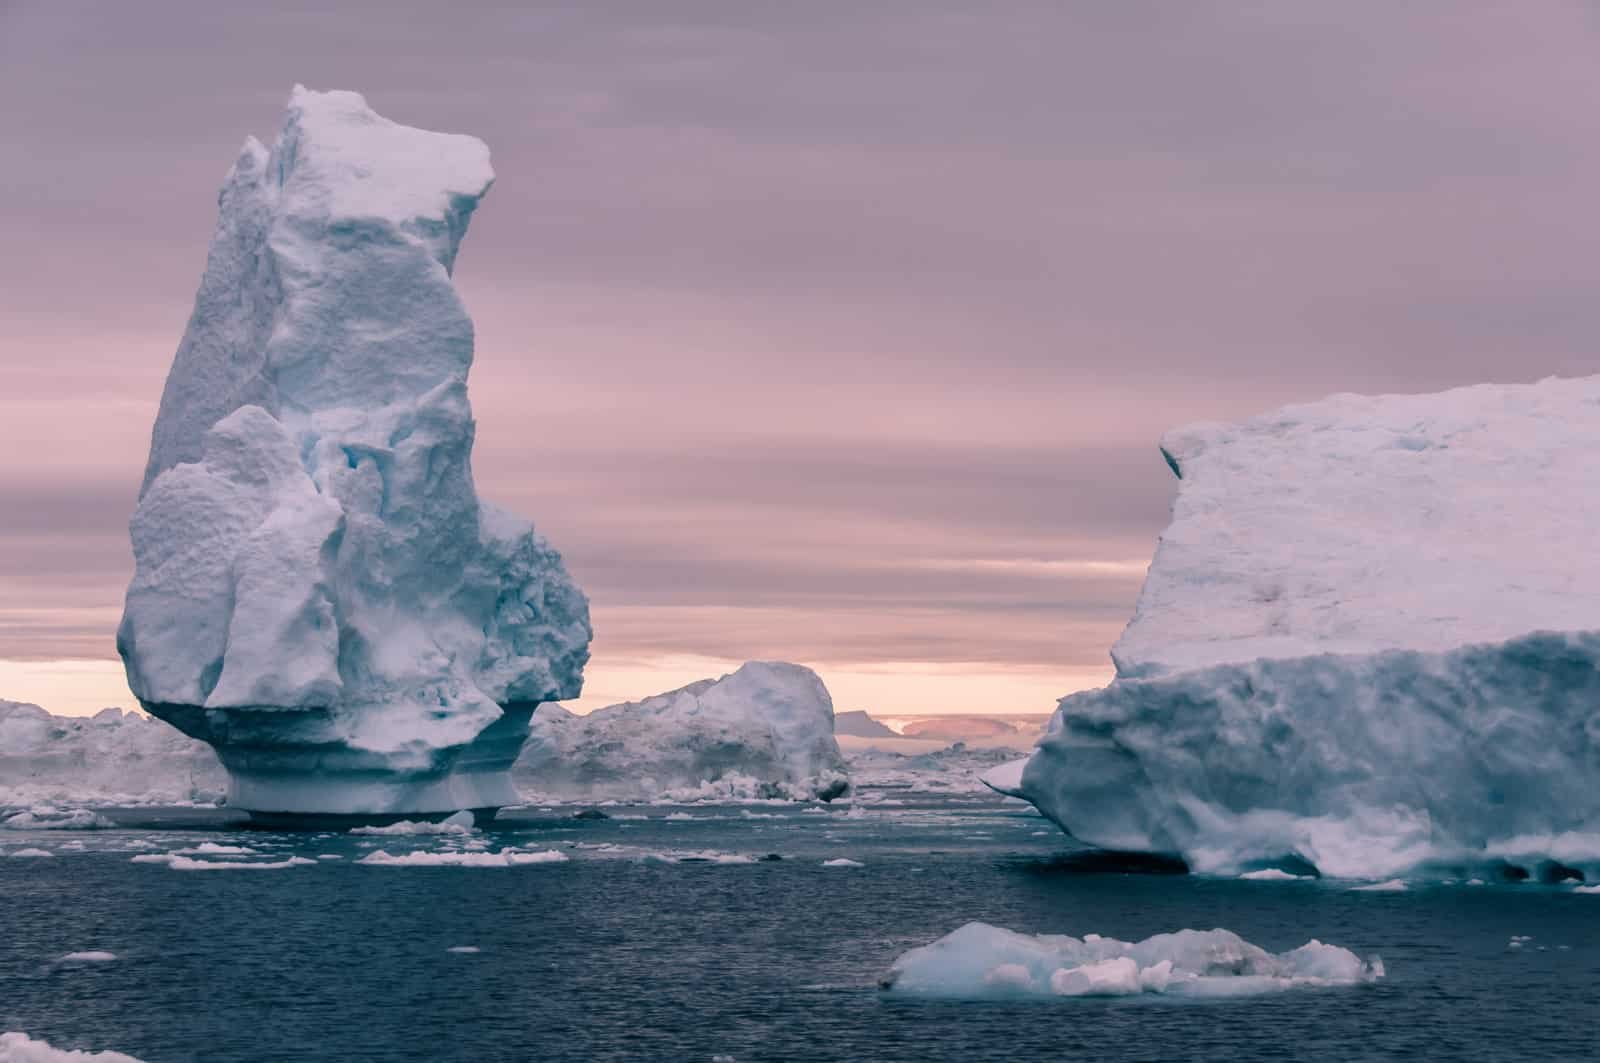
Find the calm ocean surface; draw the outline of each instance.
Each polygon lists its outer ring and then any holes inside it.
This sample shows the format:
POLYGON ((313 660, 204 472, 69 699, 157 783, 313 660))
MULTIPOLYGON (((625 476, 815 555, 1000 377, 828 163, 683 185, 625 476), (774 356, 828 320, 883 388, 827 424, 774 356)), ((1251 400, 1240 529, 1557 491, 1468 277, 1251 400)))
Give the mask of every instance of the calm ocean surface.
POLYGON ((110 811, 123 830, 3 834, 0 852, 43 847, 52 858, 0 856, 0 1029, 21 1030, 61 1048, 117 1049, 153 1063, 194 1060, 826 1060, 1165 1059, 1600 1058, 1600 897, 1540 885, 1415 887, 1407 893, 1348 893, 1348 884, 1259 882, 1069 871, 1051 862, 1070 848, 1057 831, 1013 801, 892 794, 862 814, 802 812, 794 806, 608 808, 614 819, 574 821, 571 808, 509 812, 483 837, 492 844, 566 851, 568 862, 498 869, 360 866, 365 853, 442 849, 457 840, 244 832, 213 810, 110 811), (1384 959, 1388 974, 1379 984, 1200 1003, 1166 998, 939 1002, 888 997, 876 985, 896 956, 975 919, 1026 932, 1097 933, 1131 940, 1184 927, 1225 927, 1274 952, 1316 938, 1384 959), (283 869, 185 871, 129 858, 212 842, 317 860, 283 869), (782 856, 783 860, 742 864, 657 861, 701 852, 782 856), (92 949, 115 953, 110 963, 60 962, 63 955, 92 949), (858 869, 820 866, 839 856, 862 862, 858 869))

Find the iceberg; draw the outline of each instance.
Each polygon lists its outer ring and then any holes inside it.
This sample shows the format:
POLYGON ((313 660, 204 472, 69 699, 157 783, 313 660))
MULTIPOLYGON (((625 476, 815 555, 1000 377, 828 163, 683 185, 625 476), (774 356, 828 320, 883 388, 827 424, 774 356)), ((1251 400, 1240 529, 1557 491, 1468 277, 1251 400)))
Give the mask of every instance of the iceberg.
POLYGON ((508 774, 537 705, 578 695, 591 634, 587 603, 555 552, 529 523, 478 501, 470 464, 475 429, 465 387, 473 353, 473 327, 450 277, 469 220, 493 178, 486 146, 475 138, 412 129, 380 117, 356 93, 295 90, 273 148, 249 138, 222 186, 218 221, 191 319, 165 386, 131 534, 136 566, 117 639, 130 686, 146 711, 214 747, 228 775, 228 804, 264 817, 316 815, 399 816, 497 808, 518 801, 508 774))
POLYGON ((912 949, 896 959, 880 986, 897 994, 947 998, 984 998, 1124 996, 1154 993, 1196 997, 1239 996, 1293 989, 1361 985, 1384 977, 1381 959, 1363 960, 1347 949, 1313 940, 1296 949, 1274 955, 1225 929, 1180 931, 1152 936, 1134 944, 1090 933, 1081 939, 1064 935, 1027 935, 974 921, 928 945, 912 949))
POLYGON ((1179 482, 1170 525, 1161 537, 1133 617, 1112 652, 1117 675, 1108 687, 1065 697, 1019 779, 998 779, 1082 842, 1109 849, 1177 854, 1196 870, 1237 872, 1280 862, 1337 877, 1385 879, 1420 864, 1485 860, 1506 839, 1578 837, 1600 829, 1600 668, 1600 554, 1592 548, 1600 511, 1590 456, 1600 438, 1600 376, 1516 386, 1476 386, 1430 395, 1333 398, 1286 408, 1236 425, 1202 424, 1168 433, 1160 447, 1179 482))
MULTIPOLYGON (((109 707, 91 718, 54 716, 37 705, 0 700, 0 807, 8 806, 214 803, 226 790, 226 775, 212 750, 203 743, 186 737, 167 724, 135 713, 109 707)), ((92 825, 97 817, 80 809, 64 812, 28 812, 29 820, 7 825, 37 827, 48 822, 57 828, 92 825)))
POLYGON ((832 701, 821 679, 807 667, 781 662, 747 662, 734 672, 639 701, 611 706, 580 717, 554 705, 541 707, 532 720, 532 732, 513 772, 523 787, 546 795, 629 800, 675 798, 684 800, 755 799, 830 800, 849 791, 849 773, 834 735, 832 701))

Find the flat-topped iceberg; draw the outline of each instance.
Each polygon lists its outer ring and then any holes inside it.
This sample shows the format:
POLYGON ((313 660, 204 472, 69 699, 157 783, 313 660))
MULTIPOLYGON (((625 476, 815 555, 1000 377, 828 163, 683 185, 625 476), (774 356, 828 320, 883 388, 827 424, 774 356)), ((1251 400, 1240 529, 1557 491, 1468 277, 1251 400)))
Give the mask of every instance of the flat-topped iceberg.
POLYGON ((935 941, 899 956, 881 986, 899 994, 951 998, 1126 996, 1153 993, 1203 997, 1252 995, 1289 989, 1351 986, 1376 981, 1385 975, 1381 959, 1363 960, 1349 950, 1314 940, 1285 953, 1273 954, 1224 929, 1188 930, 1156 935, 1135 943, 1089 934, 1080 939, 1065 935, 1026 935, 974 921, 935 941))
POLYGON ((518 800, 507 773, 538 703, 577 696, 590 637, 587 604, 554 551, 527 522, 479 503, 469 463, 475 430, 466 390, 474 331, 449 276, 468 221, 493 178, 486 147, 477 139, 407 128, 380 117, 355 93, 295 89, 282 132, 270 150, 249 139, 220 191, 220 215, 192 317, 166 384, 131 533, 136 564, 118 640, 131 688, 146 710, 215 747, 230 776, 229 804, 263 813, 403 814, 491 808, 518 800))
POLYGON ((1600 554, 1592 545, 1600 514, 1592 457, 1600 438, 1600 377, 1516 386, 1481 386, 1422 396, 1337 396, 1231 425, 1198 425, 1171 433, 1161 442, 1180 489, 1132 620, 1113 651, 1118 676, 1107 688, 1065 697, 1020 779, 1002 780, 1077 838, 1104 848, 1180 854, 1198 870, 1240 870, 1291 857, 1332 875, 1383 878, 1420 863, 1485 859, 1501 839, 1593 832, 1600 823, 1600 554))
POLYGON ((722 678, 704 680, 638 702, 619 704, 580 717, 555 706, 544 706, 534 716, 531 735, 514 772, 524 789, 546 795, 643 800, 666 798, 693 800, 772 798, 829 800, 849 790, 849 774, 834 736, 832 701, 821 679, 806 667, 780 662, 749 662, 722 678))

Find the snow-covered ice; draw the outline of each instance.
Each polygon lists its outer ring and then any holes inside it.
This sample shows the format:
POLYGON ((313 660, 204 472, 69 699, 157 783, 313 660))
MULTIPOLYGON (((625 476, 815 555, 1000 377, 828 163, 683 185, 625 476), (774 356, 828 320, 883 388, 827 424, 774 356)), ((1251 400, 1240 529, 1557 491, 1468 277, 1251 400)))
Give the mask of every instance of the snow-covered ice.
POLYGON ((1515 386, 1481 386, 1422 396, 1337 396, 1231 425, 1197 425, 1168 434, 1161 446, 1179 479, 1179 492, 1131 622, 1113 651, 1118 677, 1106 688, 1065 697, 1021 778, 1019 792, 1076 838, 1103 848, 1181 855, 1197 871, 1236 871, 1292 855, 1335 877, 1385 878, 1427 862, 1471 859, 1509 838, 1560 838, 1600 831, 1600 732, 1592 721, 1600 690, 1600 558, 1591 545, 1600 510, 1589 456, 1600 442, 1599 377, 1515 386))
POLYGON ((291 856, 282 860, 252 861, 217 860, 198 860, 173 853, 168 855, 166 862, 170 869, 180 871, 240 870, 272 870, 303 866, 314 866, 317 861, 297 856, 291 856))
POLYGON ((73 831, 106 829, 116 826, 111 820, 89 809, 62 809, 48 805, 34 805, 28 809, 8 815, 0 823, 0 829, 42 831, 73 831))
POLYGON ((468 835, 473 833, 475 820, 472 812, 463 810, 437 822, 404 820, 381 826, 359 826, 348 832, 355 835, 398 836, 457 835, 468 835))
POLYGON ((87 950, 69 953, 61 957, 59 962, 68 963, 103 963, 115 961, 119 958, 113 952, 97 950, 87 950))
POLYGON ((862 862, 847 858, 834 858, 823 861, 820 866, 834 868, 859 868, 865 866, 862 862))
POLYGON ((34 847, 29 847, 12 851, 7 855, 12 858, 53 858, 54 854, 50 851, 34 847))
POLYGON ((223 185, 218 220, 195 308, 163 393, 140 499, 130 526, 136 565, 118 638, 131 687, 145 709, 215 747, 230 776, 228 804, 253 811, 291 813, 434 813, 517 803, 508 772, 537 704, 578 695, 590 637, 587 603, 552 548, 524 521, 479 502, 469 466, 475 429, 465 385, 473 354, 472 325, 450 279, 469 219, 493 179, 487 148, 473 137, 426 132, 382 119, 356 93, 294 89, 281 134, 270 150, 249 138, 223 185))
POLYGON ((174 855, 185 856, 247 856, 260 855, 260 851, 251 847, 227 845, 213 842, 203 842, 195 846, 177 849, 172 851, 174 855))
POLYGON ((226 775, 211 748, 187 737, 166 723, 111 707, 91 717, 59 717, 36 705, 0 700, 0 805, 95 804, 125 804, 215 802, 226 790, 226 775))
POLYGON ((357 863, 370 866, 389 867, 439 867, 504 868, 537 864, 563 863, 570 859, 558 850, 530 851, 504 849, 497 852, 445 852, 417 851, 401 854, 391 854, 383 850, 377 850, 364 856, 357 863))
POLYGON ((730 674, 639 701, 612 706, 580 717, 554 705, 542 707, 534 716, 531 735, 513 771, 524 789, 552 795, 676 801, 777 798, 826 800, 848 791, 848 771, 834 736, 832 701, 822 681, 808 668, 781 662, 749 662, 730 674))
POLYGON ((1287 989, 1359 985, 1384 977, 1381 959, 1364 961, 1346 949, 1313 940, 1289 952, 1272 954, 1227 930, 1184 930, 1132 943, 1090 934, 1080 939, 1063 935, 1027 935, 973 921, 929 945, 914 948, 896 959, 882 986, 895 993, 952 998, 983 998, 1127 995, 1154 993, 1212 997, 1256 994, 1287 989))
POLYGON ((135 1057, 116 1051, 95 1051, 73 1050, 57 1048, 42 1040, 34 1039, 19 1031, 8 1031, 0 1035, 0 1063, 143 1063, 135 1057))

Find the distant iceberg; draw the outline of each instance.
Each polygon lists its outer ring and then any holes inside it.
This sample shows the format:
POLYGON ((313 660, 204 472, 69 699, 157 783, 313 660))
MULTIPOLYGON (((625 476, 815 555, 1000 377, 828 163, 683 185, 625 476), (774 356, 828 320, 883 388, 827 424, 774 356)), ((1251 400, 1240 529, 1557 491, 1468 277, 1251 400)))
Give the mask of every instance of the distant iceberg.
POLYGON ((834 735, 832 701, 821 679, 806 667, 782 662, 748 662, 732 673, 639 701, 612 706, 579 717, 556 706, 542 706, 533 718, 531 734, 513 773, 522 789, 546 795, 645 800, 668 798, 695 800, 778 798, 830 800, 849 791, 849 773, 834 735))
POLYGON ((1363 960, 1349 950, 1314 940, 1284 953, 1272 954, 1227 930, 1181 930, 1131 943, 1088 933, 1082 939, 1064 935, 1026 935, 974 921, 930 944, 910 950, 898 958, 881 984, 884 989, 906 995, 953 998, 1132 996, 1149 993, 1198 997, 1239 996, 1295 989, 1353 986, 1376 981, 1385 975, 1381 959, 1363 960))
POLYGON ((1521 386, 1480 386, 1420 396, 1337 396, 1231 425, 1196 425, 1165 436, 1161 449, 1180 481, 1171 524, 1162 536, 1133 618, 1112 652, 1118 676, 1107 688, 1065 697, 1020 779, 1001 779, 1080 841, 1110 849, 1178 854, 1198 870, 1240 871, 1281 861, 1335 876, 1381 879, 1422 863, 1487 860, 1501 839, 1589 835, 1600 825, 1600 553, 1593 546, 1600 513, 1593 457, 1600 439, 1599 376, 1521 386))
MULTIPOLYGON (((0 700, 0 806, 214 803, 222 797, 227 785, 226 775, 211 748, 184 736, 166 723, 112 707, 92 717, 56 717, 37 705, 0 700)), ((19 813, 30 818, 15 825, 83 826, 94 823, 94 813, 79 810, 19 813)))

